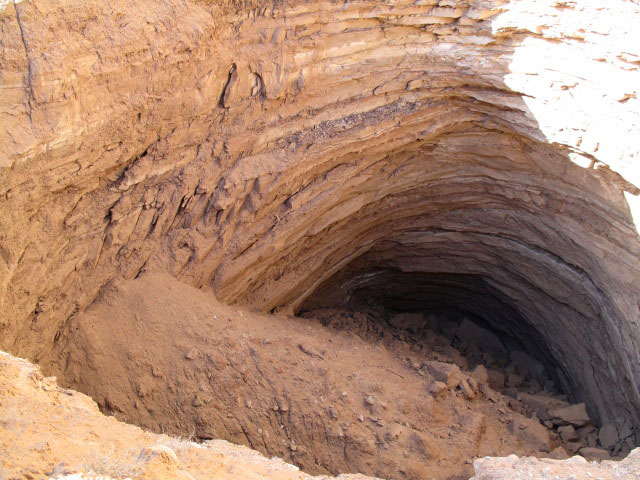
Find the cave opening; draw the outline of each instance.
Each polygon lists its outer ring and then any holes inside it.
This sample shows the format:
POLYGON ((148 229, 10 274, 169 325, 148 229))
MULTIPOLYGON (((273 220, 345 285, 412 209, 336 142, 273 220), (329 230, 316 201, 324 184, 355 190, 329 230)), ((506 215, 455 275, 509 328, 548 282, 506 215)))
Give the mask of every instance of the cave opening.
POLYGON ((298 314, 305 315, 319 307, 347 308, 356 311, 368 308, 379 309, 389 318, 407 313, 420 313, 426 320, 410 327, 415 334, 420 329, 426 328, 454 339, 463 322, 473 323, 476 335, 484 331, 487 338, 476 338, 461 331, 459 335, 466 335, 464 340, 504 365, 508 358, 508 351, 528 351, 545 364, 557 382, 556 366, 539 333, 522 316, 510 302, 508 297, 484 280, 482 276, 467 274, 407 272, 389 269, 376 269, 359 275, 341 285, 342 295, 336 295, 334 283, 330 288, 322 287, 301 306, 298 314), (339 303, 334 302, 336 298, 340 299, 339 303))
POLYGON ((569 397, 563 392, 560 378, 566 378, 566 372, 558 373, 558 365, 549 351, 541 334, 530 325, 505 294, 485 280, 482 275, 445 273, 404 272, 396 269, 378 268, 356 273, 348 268, 337 276, 343 283, 330 279, 317 289, 299 308, 297 314, 307 318, 316 318, 326 326, 332 323, 331 316, 340 311, 357 316, 362 312, 375 312, 374 318, 396 328, 400 341, 415 342, 427 336, 439 335, 441 344, 455 346, 466 358, 463 364, 468 370, 480 365, 503 370, 510 365, 513 372, 514 362, 519 363, 521 373, 528 378, 530 391, 561 394, 565 399, 569 397))
MULTIPOLYGON (((159 253, 127 277, 110 281, 87 309, 74 316, 60 329, 48 367, 66 385, 91 395, 103 411, 150 430, 188 436, 202 442, 221 437, 285 459, 311 473, 365 472, 372 475, 422 479, 428 470, 440 478, 470 474, 469 461, 477 456, 519 454, 562 457, 584 449, 607 447, 607 455, 622 456, 634 445, 634 387, 625 375, 626 351, 610 347, 625 340, 614 327, 624 316, 610 291, 617 280, 594 248, 605 230, 615 227, 626 234, 629 224, 616 207, 601 200, 609 194, 576 166, 570 167, 575 195, 589 187, 600 194, 588 203, 566 194, 564 179, 548 180, 530 172, 513 173, 520 155, 537 155, 528 142, 516 142, 497 168, 494 155, 480 169, 466 164, 483 149, 492 153, 497 147, 481 139, 487 132, 472 130, 473 145, 457 133, 443 135, 438 146, 422 143, 397 151, 384 151, 362 171, 362 177, 332 184, 330 174, 321 173, 275 207, 276 215, 241 224, 234 233, 240 240, 209 270, 206 258, 189 252, 183 272, 202 275, 199 290, 174 271, 164 279, 166 259, 179 259, 183 248, 197 250, 199 230, 185 226, 186 237, 163 259, 159 253), (612 444, 598 438, 599 427, 613 426, 618 436, 612 444), (416 463, 407 469, 397 460, 402 450, 416 463)), ((346 158, 330 158, 337 179, 344 176, 346 158)), ((248 183, 250 205, 263 186, 257 181, 248 183)))

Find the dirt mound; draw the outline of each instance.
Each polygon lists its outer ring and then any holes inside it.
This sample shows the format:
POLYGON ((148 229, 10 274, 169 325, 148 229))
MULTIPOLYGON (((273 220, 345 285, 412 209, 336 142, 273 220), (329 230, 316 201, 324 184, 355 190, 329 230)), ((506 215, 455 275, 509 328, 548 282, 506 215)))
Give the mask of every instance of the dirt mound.
MULTIPOLYGON (((153 431, 192 437, 199 440, 222 438, 292 462, 310 473, 360 472, 369 475, 398 478, 470 478, 473 459, 489 455, 547 455, 561 442, 537 421, 527 418, 520 402, 496 392, 451 362, 454 349, 420 348, 390 334, 384 343, 355 333, 354 329, 323 328, 316 320, 251 312, 219 304, 212 296, 168 277, 146 275, 132 281, 119 282, 106 289, 96 303, 68 324, 58 342, 59 362, 51 366, 65 386, 71 386, 93 397, 104 411, 153 431)), ((435 336, 432 340, 440 343, 443 337, 435 336)))
MULTIPOLYGON (((255 451, 220 440, 197 444, 188 440, 153 434, 101 414, 94 402, 83 394, 58 387, 54 378, 42 376, 38 367, 0 351, 0 479, 41 480, 52 478, 86 479, 135 478, 146 480, 208 480, 214 479, 228 480, 241 478, 245 480, 311 480, 312 478, 278 459, 267 459, 255 451)), ((339 480, 366 480, 362 475, 344 475, 339 480)), ((330 480, 324 476, 316 480, 330 480)))

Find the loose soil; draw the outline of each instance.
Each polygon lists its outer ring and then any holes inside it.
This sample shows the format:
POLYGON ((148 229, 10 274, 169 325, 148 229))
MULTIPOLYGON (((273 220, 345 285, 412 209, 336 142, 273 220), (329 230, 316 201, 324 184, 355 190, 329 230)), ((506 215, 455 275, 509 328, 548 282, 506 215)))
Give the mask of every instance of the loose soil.
POLYGON ((379 320, 374 312, 323 311, 306 313, 309 318, 264 314, 218 303, 212 295, 164 276, 143 275, 134 280, 112 283, 94 304, 67 324, 57 340, 57 360, 44 367, 59 376, 61 384, 90 395, 104 412, 145 429, 198 440, 225 439, 286 460, 312 474, 357 472, 382 478, 437 479, 469 478, 473 473, 471 462, 478 457, 511 455, 558 456, 559 437, 541 425, 520 402, 472 379, 469 372, 460 372, 465 384, 447 389, 425 367, 428 361, 456 363, 465 370, 469 363, 447 338, 428 330, 415 335, 379 320))

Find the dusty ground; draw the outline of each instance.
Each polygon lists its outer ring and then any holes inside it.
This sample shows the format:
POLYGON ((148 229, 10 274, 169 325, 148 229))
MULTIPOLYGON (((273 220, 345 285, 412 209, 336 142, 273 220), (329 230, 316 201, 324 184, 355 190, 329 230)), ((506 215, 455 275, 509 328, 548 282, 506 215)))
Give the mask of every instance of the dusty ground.
MULTIPOLYGON (((561 442, 557 435, 542 426, 520 402, 471 380, 468 374, 447 363, 472 385, 471 393, 437 383, 425 362, 436 360, 467 366, 467 361, 439 335, 430 335, 420 347, 404 340, 402 333, 390 334, 390 327, 367 323, 367 316, 362 313, 351 327, 327 328, 316 320, 251 312, 220 304, 210 295, 164 276, 144 275, 133 281, 119 282, 104 290, 98 302, 69 323, 57 341, 61 361, 46 368, 57 373, 63 384, 91 395, 105 412, 150 430, 201 440, 219 438, 246 445, 271 456, 278 456, 312 474, 354 472, 387 478, 469 478, 473 473, 472 460, 486 456, 525 455, 548 456, 561 442)), ((550 455, 565 457, 560 449, 550 455)))
MULTIPOLYGON (((146 432, 137 427, 124 424, 113 417, 101 415, 95 403, 85 395, 58 387, 53 379, 43 376, 37 367, 26 361, 13 357, 2 352, 0 356, 0 479, 14 479, 27 480, 64 477, 79 473, 85 478, 112 478, 134 477, 146 479, 248 479, 306 480, 310 477, 277 459, 268 459, 245 447, 233 445, 223 441, 212 441, 201 444, 146 432)), ((360 475, 340 477, 362 479, 360 475)), ((316 480, 327 480, 326 476, 316 480)))
MULTIPOLYGON (((197 444, 187 440, 149 433, 100 414, 95 403, 85 395, 58 387, 54 380, 41 374, 38 367, 0 351, 0 479, 23 480, 51 478, 74 480, 134 477, 145 479, 189 480, 193 479, 308 480, 313 479, 278 459, 267 459, 255 451, 220 440, 197 444)), ((640 477, 640 448, 620 462, 588 462, 580 456, 564 461, 515 457, 478 459, 474 462, 475 480, 516 480, 532 478, 552 478, 556 480, 571 480, 592 478, 634 480, 640 477)), ((367 480, 363 475, 340 475, 339 480, 367 480)), ((314 480, 331 480, 324 475, 314 480)))

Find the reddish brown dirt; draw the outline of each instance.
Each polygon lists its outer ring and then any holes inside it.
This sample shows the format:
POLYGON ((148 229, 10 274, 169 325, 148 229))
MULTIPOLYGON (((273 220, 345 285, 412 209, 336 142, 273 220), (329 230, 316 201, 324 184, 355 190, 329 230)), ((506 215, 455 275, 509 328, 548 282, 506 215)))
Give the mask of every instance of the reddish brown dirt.
MULTIPOLYGON (((91 399, 80 393, 60 388, 51 377, 43 377, 36 365, 0 352, 0 478, 12 480, 40 480, 54 478, 107 480, 111 478, 134 478, 142 480, 233 480, 313 480, 311 477, 277 459, 268 459, 245 447, 219 440, 196 444, 190 441, 146 432, 137 427, 125 424, 112 417, 103 416, 91 399)), ((340 480, 367 480, 362 475, 340 477, 340 480)), ((315 480, 330 480, 326 476, 315 480)))
POLYGON ((538 422, 520 414, 526 412, 517 401, 488 389, 467 399, 458 388, 433 394, 434 380, 422 367, 424 360, 454 361, 455 351, 436 347, 443 340, 434 334, 421 348, 388 334, 384 343, 362 333, 324 327, 316 320, 251 312, 218 303, 211 295, 166 277, 148 275, 111 285, 88 310, 68 323, 57 342, 59 360, 45 368, 59 375, 62 383, 92 396, 103 411, 150 430, 199 439, 222 438, 292 462, 311 474, 357 472, 387 478, 469 478, 473 472, 471 461, 477 457, 509 454, 545 456, 560 442, 538 422))

